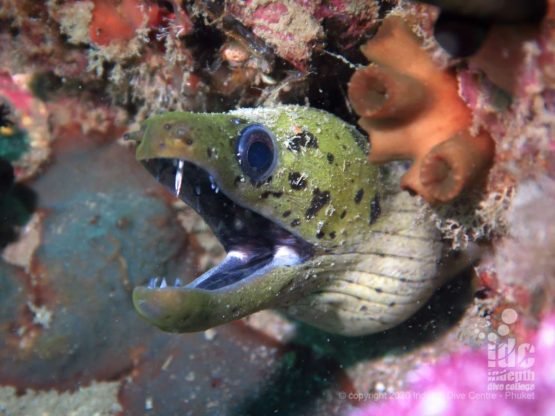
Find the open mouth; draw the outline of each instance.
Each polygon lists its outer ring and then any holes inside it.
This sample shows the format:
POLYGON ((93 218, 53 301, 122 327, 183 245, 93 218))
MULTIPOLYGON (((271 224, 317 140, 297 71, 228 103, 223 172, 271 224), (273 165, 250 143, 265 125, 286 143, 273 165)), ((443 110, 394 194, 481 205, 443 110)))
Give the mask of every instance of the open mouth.
POLYGON ((151 289, 177 289, 182 288, 212 291, 224 290, 233 285, 242 284, 265 274, 274 268, 292 266, 302 263, 313 255, 312 245, 270 220, 255 212, 236 204, 222 192, 213 176, 203 169, 188 161, 178 159, 156 158, 141 161, 147 170, 162 184, 201 215, 225 248, 227 255, 219 265, 209 270, 184 287, 178 279, 171 285, 164 279, 152 278, 147 287, 151 289))

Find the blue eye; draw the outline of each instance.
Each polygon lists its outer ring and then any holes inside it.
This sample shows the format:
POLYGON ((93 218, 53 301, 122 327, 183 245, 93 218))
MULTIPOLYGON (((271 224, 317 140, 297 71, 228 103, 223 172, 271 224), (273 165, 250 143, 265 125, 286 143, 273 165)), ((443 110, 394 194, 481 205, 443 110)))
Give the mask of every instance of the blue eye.
POLYGON ((253 182, 258 183, 262 182, 270 176, 275 168, 277 161, 277 149, 275 143, 275 138, 269 130, 263 126, 258 124, 253 124, 242 130, 239 136, 237 144, 237 155, 239 163, 244 174, 250 178, 253 182))

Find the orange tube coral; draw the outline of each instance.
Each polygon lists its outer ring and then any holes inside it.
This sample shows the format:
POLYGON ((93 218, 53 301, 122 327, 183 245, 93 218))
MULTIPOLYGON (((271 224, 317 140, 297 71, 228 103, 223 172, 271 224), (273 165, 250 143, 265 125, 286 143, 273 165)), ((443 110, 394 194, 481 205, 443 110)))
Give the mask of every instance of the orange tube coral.
MULTIPOLYGON (((468 131, 464 131, 435 146, 425 157, 420 168, 420 183, 429 190, 431 199, 442 202, 446 202, 456 197, 463 189, 466 184, 478 182, 485 168, 489 168, 491 164, 491 157, 494 151, 493 141, 484 139, 479 136, 472 136, 468 131)), ((410 187, 410 183, 405 185, 401 185, 405 187, 410 187)))
POLYGON ((352 94, 352 106, 359 115, 365 118, 402 118, 412 115, 420 109, 425 98, 425 89, 421 84, 412 78, 399 73, 385 70, 377 65, 371 65, 356 72, 350 80, 350 88, 357 91, 364 91, 364 94, 352 94))
POLYGON ((362 47, 363 54, 373 63, 366 68, 356 71, 349 84, 349 97, 355 110, 361 117, 359 123, 369 134, 372 146, 369 158, 372 162, 382 163, 394 160, 413 159, 413 164, 402 180, 402 186, 419 194, 431 203, 446 202, 456 197, 463 188, 470 185, 486 173, 492 161, 494 148, 492 140, 484 130, 474 136, 470 134, 471 113, 459 96, 457 80, 452 72, 439 69, 427 52, 422 49, 420 41, 399 16, 390 16, 384 20, 377 34, 362 47))

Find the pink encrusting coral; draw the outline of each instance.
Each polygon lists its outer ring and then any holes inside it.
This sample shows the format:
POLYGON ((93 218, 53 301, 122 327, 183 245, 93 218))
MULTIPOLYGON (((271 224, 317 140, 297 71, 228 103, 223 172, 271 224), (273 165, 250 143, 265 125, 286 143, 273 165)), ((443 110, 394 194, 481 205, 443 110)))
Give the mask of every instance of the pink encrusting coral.
POLYGON ((353 0, 336 0, 332 1, 306 0, 248 0, 244 2, 227 2, 228 9, 233 16, 240 21, 268 44, 273 47, 279 56, 292 64, 297 68, 305 71, 315 49, 322 49, 326 38, 322 23, 325 21, 341 28, 338 43, 348 46, 357 41, 377 23, 379 7, 376 2, 368 2, 353 0))
POLYGON ((482 261, 478 268, 479 275, 487 277, 483 284, 503 299, 516 303, 531 316, 541 314, 553 309, 553 300, 555 293, 555 260, 553 256, 555 249, 555 212, 553 208, 555 201, 555 180, 546 175, 518 183, 512 199, 512 203, 506 214, 506 235, 496 243, 495 253, 482 261))
MULTIPOLYGON (((516 340, 510 336, 502 340, 492 332, 488 336, 488 350, 470 350, 453 354, 433 365, 421 367, 408 377, 409 384, 404 392, 393 394, 384 401, 370 404, 363 408, 352 412, 350 416, 392 415, 399 416, 460 416, 464 415, 481 416, 550 416, 555 414, 555 313, 543 320, 537 332, 531 332, 527 342, 516 340)), ((507 316, 509 322, 514 315, 513 310, 507 316)))
POLYGON ((489 188, 498 191, 501 187, 510 185, 546 174, 554 176, 555 144, 553 132, 553 93, 555 86, 555 62, 553 48, 555 41, 555 0, 547 1, 548 10, 542 20, 534 24, 522 25, 500 25, 494 27, 478 53, 468 59, 468 67, 459 69, 460 95, 472 111, 474 129, 486 126, 496 144, 496 163, 492 170, 489 188))

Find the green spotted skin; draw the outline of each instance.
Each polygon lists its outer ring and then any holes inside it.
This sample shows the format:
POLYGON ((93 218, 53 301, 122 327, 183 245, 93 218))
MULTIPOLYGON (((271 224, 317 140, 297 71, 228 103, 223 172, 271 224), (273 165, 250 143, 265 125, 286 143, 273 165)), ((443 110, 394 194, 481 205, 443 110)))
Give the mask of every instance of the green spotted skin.
POLYGON ((221 191, 234 202, 260 214, 313 245, 315 255, 303 264, 273 269, 266 275, 245 283, 215 291, 192 289, 167 290, 139 287, 134 290, 134 302, 140 314, 164 330, 181 332, 202 330, 236 319, 265 308, 279 308, 292 316, 327 331, 347 335, 364 335, 393 327, 413 314, 445 279, 438 268, 443 246, 432 222, 420 218, 420 201, 392 186, 386 186, 387 177, 368 161, 367 140, 351 126, 323 111, 301 106, 279 106, 274 108, 242 109, 223 114, 169 113, 151 117, 133 137, 139 141, 136 153, 138 160, 157 158, 177 158, 190 161, 209 172, 216 180, 221 191), (253 123, 262 124, 274 134, 278 147, 278 164, 271 177, 262 184, 254 184, 243 175, 235 154, 236 141, 242 129, 253 123))

